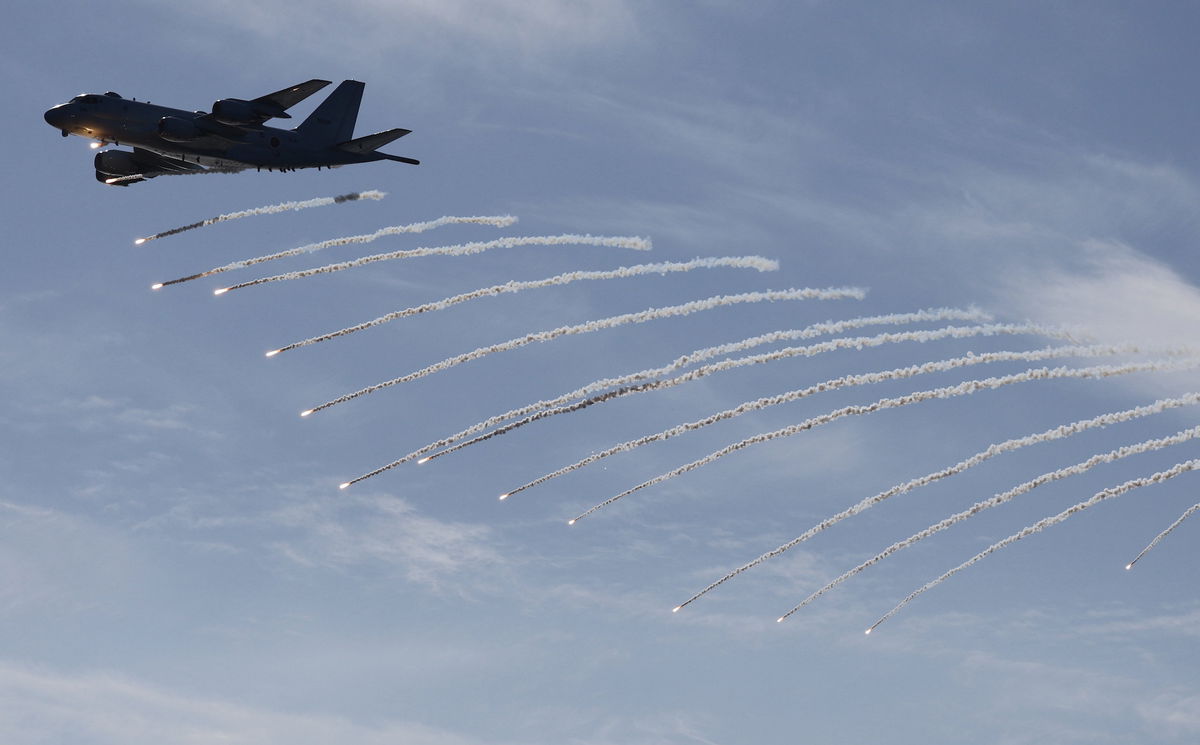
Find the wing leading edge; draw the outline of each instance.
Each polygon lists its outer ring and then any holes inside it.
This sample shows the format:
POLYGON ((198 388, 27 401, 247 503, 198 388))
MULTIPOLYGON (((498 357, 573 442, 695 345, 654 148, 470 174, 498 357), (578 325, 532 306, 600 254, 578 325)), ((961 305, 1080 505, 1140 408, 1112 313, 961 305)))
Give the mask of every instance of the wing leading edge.
MULTIPOLYGON (((255 99, 255 103, 271 104, 282 110, 288 109, 329 85, 332 81, 317 79, 313 79, 308 81, 255 99)), ((281 114, 280 118, 291 118, 286 112, 281 114)))
POLYGON ((249 101, 233 98, 220 99, 213 104, 211 113, 201 117, 201 120, 234 126, 259 125, 271 118, 292 118, 285 110, 330 84, 329 80, 313 79, 306 82, 283 89, 249 101))

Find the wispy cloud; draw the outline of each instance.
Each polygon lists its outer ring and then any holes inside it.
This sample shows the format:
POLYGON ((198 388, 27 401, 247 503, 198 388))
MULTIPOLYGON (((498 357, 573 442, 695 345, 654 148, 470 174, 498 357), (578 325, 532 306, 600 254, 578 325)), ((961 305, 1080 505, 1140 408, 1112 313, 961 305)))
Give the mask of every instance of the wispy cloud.
POLYGON ((311 0, 296 2, 262 2, 247 6, 232 0, 216 0, 179 9, 268 40, 287 38, 294 43, 308 44, 327 54, 353 51, 360 56, 370 50, 391 50, 400 33, 406 43, 420 47, 424 53, 440 57, 452 48, 469 57, 486 48, 537 56, 542 54, 614 43, 635 33, 636 27, 633 9, 624 1, 597 0, 563 3, 552 0, 501 0, 483 4, 462 0, 353 0, 335 6, 311 0), (351 27, 355 30, 342 34, 329 34, 330 29, 351 27))
POLYGON ((0 615, 13 615, 27 612, 69 614, 122 601, 125 592, 144 580, 146 573, 133 546, 118 533, 83 518, 55 510, 8 502, 0 502, 0 615))
POLYGON ((408 580, 437 591, 470 594, 480 591, 509 564, 488 526, 476 523, 444 521, 423 514, 403 499, 379 495, 356 495, 334 503, 321 499, 303 502, 281 508, 270 515, 269 520, 294 532, 295 537, 280 539, 275 546, 287 558, 302 565, 341 568, 374 563, 392 568, 408 580))
POLYGON ((230 745, 273 743, 293 745, 324 745, 335 742, 381 745, 406 742, 415 745, 471 745, 482 741, 418 723, 387 721, 366 725, 333 715, 276 711, 159 687, 105 672, 64 673, 35 669, 11 663, 0 663, 0 731, 10 745, 32 745, 53 742, 73 742, 94 745, 159 745, 166 743, 205 745, 218 742, 230 745))
POLYGON ((1174 738, 1195 737, 1200 734, 1200 693, 1175 691, 1170 691, 1158 695, 1149 700, 1140 702, 1137 706, 1137 711, 1151 730, 1159 735, 1174 738))
POLYGON ((1077 624, 1073 629, 1077 634, 1088 635, 1118 636, 1125 638, 1138 635, 1195 637, 1200 636, 1200 607, 1176 612, 1164 612, 1148 614, 1142 611, 1127 617, 1113 617, 1113 614, 1099 614, 1095 620, 1077 624))
POLYGON ((1090 239, 1078 245, 1078 258, 1069 265, 1050 271, 1024 271, 1017 269, 1008 282, 1008 295, 1016 311, 1046 322, 1080 327, 1104 340, 1135 340, 1139 342, 1168 344, 1200 343, 1200 290, 1169 266, 1121 242, 1090 239))

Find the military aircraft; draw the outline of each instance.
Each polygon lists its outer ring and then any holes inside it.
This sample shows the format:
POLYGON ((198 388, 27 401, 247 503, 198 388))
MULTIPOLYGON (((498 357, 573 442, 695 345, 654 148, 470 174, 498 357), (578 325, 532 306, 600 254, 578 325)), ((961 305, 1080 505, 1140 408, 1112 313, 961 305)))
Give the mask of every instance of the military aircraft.
POLYGON ((96 179, 107 184, 125 186, 157 176, 211 171, 232 172, 251 168, 284 171, 387 160, 417 165, 419 160, 377 152, 379 148, 411 132, 407 129, 397 128, 353 139, 353 131, 365 84, 354 80, 343 81, 301 124, 290 130, 263 126, 271 118, 291 118, 286 110, 332 82, 315 79, 251 100, 228 98, 215 101, 210 112, 191 112, 123 98, 115 93, 79 95, 46 111, 43 118, 65 136, 72 134, 95 139, 93 149, 108 145, 132 145, 132 151, 109 149, 95 154, 96 179))

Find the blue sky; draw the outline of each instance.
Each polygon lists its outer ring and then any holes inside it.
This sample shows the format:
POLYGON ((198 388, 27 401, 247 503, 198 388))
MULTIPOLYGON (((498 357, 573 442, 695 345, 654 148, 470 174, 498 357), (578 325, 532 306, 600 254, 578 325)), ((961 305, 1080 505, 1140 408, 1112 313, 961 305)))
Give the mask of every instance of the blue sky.
MULTIPOLYGON (((614 493, 728 444, 839 407, 1026 368, 999 364, 822 394, 619 455, 498 503, 498 493, 602 448, 757 398, 845 375, 982 352, 1057 343, 1025 335, 903 344, 756 366, 539 423, 421 467, 409 464, 340 492, 336 484, 491 415, 604 377, 661 365, 693 349, 829 319, 974 304, 1003 321, 1077 325, 1104 342, 1191 345, 1200 313, 1195 241, 1200 183, 1194 88, 1196 11, 1187 3, 846 3, 404 2, 68 3, 11 7, 4 26, 7 245, 0 292, 0 734, 10 743, 416 743, 442 745, 861 742, 932 743, 1186 743, 1200 735, 1196 523, 1186 523, 1130 573, 1122 565, 1197 499, 1194 474, 1134 492, 997 554, 923 597, 868 638, 861 631, 911 590, 1015 531, 1105 488, 1195 457, 1194 443, 1119 461, 1042 488, 889 559, 779 625, 774 619, 838 573, 946 515, 1049 470, 1197 423, 1190 407, 1008 454, 866 513, 728 583, 677 615, 669 609, 712 580, 864 497, 965 458, 995 442, 1194 390, 1192 372, 1033 383, 856 418, 752 448, 633 496, 569 529, 564 520, 614 493), (423 160, 418 168, 384 162, 329 171, 160 179, 121 190, 95 182, 85 140, 57 137, 40 114, 77 93, 108 91, 192 110, 224 97, 251 98, 312 77, 368 83, 356 133, 412 128, 387 150, 423 160), (398 248, 567 232, 651 237, 654 250, 536 246, 390 263, 213 297, 208 279, 151 293, 149 284, 306 243, 449 215, 519 215, 515 227, 455 226, 277 263, 286 271, 398 248), (852 285, 869 289, 866 299, 755 304, 530 345, 299 419, 301 409, 471 349, 541 330, 725 293, 852 285), (264 360, 266 349, 497 282, 654 261, 755 254, 782 262, 774 274, 727 269, 586 283, 484 299, 264 360), (388 198, 234 221, 134 247, 133 238, 240 209, 370 189, 388 198)), ((277 271, 226 273, 238 281, 277 271)))

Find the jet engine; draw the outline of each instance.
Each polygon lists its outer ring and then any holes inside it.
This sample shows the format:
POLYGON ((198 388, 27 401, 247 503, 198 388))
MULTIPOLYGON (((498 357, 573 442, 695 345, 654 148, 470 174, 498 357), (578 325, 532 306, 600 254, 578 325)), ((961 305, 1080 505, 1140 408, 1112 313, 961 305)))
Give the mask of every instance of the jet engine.
POLYGON ((257 124, 267 117, 263 116, 251 102, 239 99, 223 99, 215 102, 212 107, 212 113, 214 118, 221 123, 235 126, 242 125, 257 124))
POLYGON ((97 172, 112 176, 125 176, 139 173, 144 169, 131 152, 119 150, 110 150, 97 153, 94 159, 94 165, 97 172))
POLYGON ((123 180, 113 183, 112 179, 130 176, 141 173, 145 170, 142 165, 131 152, 116 150, 98 152, 94 159, 97 180, 106 184, 124 186, 144 180, 140 178, 136 179, 123 180))
POLYGON ((291 118, 279 105, 270 105, 258 102, 230 98, 216 101, 212 107, 213 118, 224 124, 238 126, 259 124, 266 120, 274 117, 285 118, 291 118))
POLYGON ((164 117, 158 121, 157 130, 160 137, 165 140, 172 142, 187 142, 201 137, 206 134, 191 121, 177 117, 164 117))

